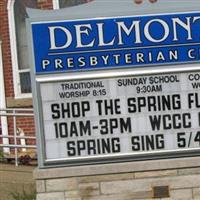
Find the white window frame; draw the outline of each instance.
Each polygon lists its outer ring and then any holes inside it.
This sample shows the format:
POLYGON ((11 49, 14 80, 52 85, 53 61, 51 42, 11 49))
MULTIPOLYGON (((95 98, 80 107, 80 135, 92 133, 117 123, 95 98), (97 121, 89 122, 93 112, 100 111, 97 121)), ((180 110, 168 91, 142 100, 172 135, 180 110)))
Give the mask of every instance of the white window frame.
MULTIPOLYGON (((6 100, 5 93, 4 76, 3 63, 2 59, 3 61, 2 54, 2 47, 1 45, 2 43, 0 39, 0 83, 1 87, 0 94, 0 109, 6 109, 6 100)), ((2 135, 4 136, 8 136, 8 124, 7 117, 5 116, 1 116, 0 118, 2 135)), ((5 139, 3 136, 2 141, 4 145, 8 145, 9 143, 9 139, 5 137, 5 139)), ((7 148, 3 148, 3 152, 6 153, 10 153, 10 149, 6 147, 7 148)), ((1 112, 3 113, 2 110, 1 112)))
POLYGON ((12 69, 13 73, 13 78, 14 94, 16 99, 28 98, 32 98, 32 93, 21 93, 20 76, 20 72, 30 72, 30 69, 20 70, 19 69, 18 59, 17 52, 16 32, 15 17, 14 12, 14 8, 15 0, 8 0, 7 7, 8 15, 9 33, 10 44, 11 56, 12 69))
POLYGON ((53 5, 53 9, 60 9, 59 6, 59 0, 52 0, 53 5))

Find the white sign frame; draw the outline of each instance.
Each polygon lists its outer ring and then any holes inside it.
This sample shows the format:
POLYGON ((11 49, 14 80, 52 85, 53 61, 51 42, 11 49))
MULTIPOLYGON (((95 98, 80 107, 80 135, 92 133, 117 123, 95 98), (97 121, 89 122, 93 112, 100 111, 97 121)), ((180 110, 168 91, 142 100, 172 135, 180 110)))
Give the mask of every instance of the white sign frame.
MULTIPOLYGON (((44 131, 43 127, 44 127, 43 121, 40 121, 40 127, 42 127, 41 132, 41 140, 43 149, 42 150, 43 162, 45 167, 52 166, 68 166, 88 164, 106 163, 111 162, 120 162, 124 161, 143 160, 154 159, 167 158, 182 157, 199 155, 200 151, 200 148, 185 149, 160 151, 145 152, 133 153, 112 155, 104 155, 90 156, 77 158, 55 159, 46 159, 45 141, 44 136, 44 131)), ((57 76, 49 78, 50 77, 41 77, 36 79, 37 85, 37 95, 41 97, 40 92, 40 84, 61 81, 69 81, 93 79, 109 78, 126 77, 132 75, 161 75, 173 73, 194 72, 199 71, 199 65, 195 66, 191 71, 191 65, 185 65, 184 68, 178 70, 164 69, 166 70, 156 69, 152 69, 148 71, 147 70, 143 71, 127 70, 118 70, 117 72, 114 70, 110 70, 106 72, 99 73, 97 74, 93 72, 76 75, 72 74, 67 77, 64 75, 57 76)), ((40 112, 42 109, 42 101, 39 97, 38 102, 40 112)), ((42 117, 42 112, 40 117, 42 117)))

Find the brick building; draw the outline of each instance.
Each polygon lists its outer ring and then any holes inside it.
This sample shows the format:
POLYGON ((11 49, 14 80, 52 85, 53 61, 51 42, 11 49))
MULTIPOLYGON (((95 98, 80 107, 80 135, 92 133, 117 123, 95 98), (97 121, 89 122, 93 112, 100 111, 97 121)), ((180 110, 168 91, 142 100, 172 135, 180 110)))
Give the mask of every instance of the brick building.
MULTIPOLYGON (((34 176, 36 180, 37 200, 52 200, 56 199, 61 200, 118 200, 149 199, 166 199, 183 200, 200 199, 200 160, 198 156, 163 159, 147 160, 135 162, 127 162, 91 165, 87 166, 77 166, 46 169, 39 169, 34 172, 34 176)), ((57 9, 68 6, 84 3, 89 0, 1 0, 0 3, 0 109, 5 108, 13 109, 14 108, 32 108, 32 99, 30 77, 30 72, 28 64, 27 47, 25 24, 25 20, 26 16, 25 7, 44 9, 57 9)), ((35 135, 34 122, 33 117, 20 117, 17 121, 17 127, 24 131, 25 135, 35 135)), ((6 135, 14 134, 13 117, 1 117, 0 128, 0 134, 6 135)), ((0 144, 13 143, 6 138, 0 139, 0 144)), ((185 1, 183 0, 183 5, 185 10, 189 10, 185 1)), ((36 142, 31 140, 25 142, 29 144, 36 142)), ((194 3, 199 0, 192 0, 190 4, 194 3)), ((174 3, 176 6, 178 1, 174 0, 174 3)), ((172 9, 172 11, 176 10, 175 5, 172 9)), ((103 0, 106 2, 110 0, 103 0)))
MULTIPOLYGON (((57 9, 65 7, 72 6, 83 3, 88 2, 85 0, 17 0, 2 0, 0 3, 0 87, 1 85, 0 94, 0 109, 20 109, 18 108, 32 109, 32 97, 31 88, 30 71, 30 67, 28 63, 27 44, 25 21, 27 16, 25 7, 41 9, 57 9)), ((17 129, 23 132, 26 136, 35 135, 34 121, 33 117, 17 117, 17 129)), ((5 136, 14 134, 13 117, 1 117, 0 124, 0 134, 5 136)), ((13 144, 13 139, 4 138, 0 137, 0 144, 13 144)), ((27 140, 26 143, 29 144, 33 144, 36 142, 33 140, 27 140)), ((9 151, 9 149, 4 149, 4 151, 9 151)), ((18 145, 20 142, 18 140, 18 145)))

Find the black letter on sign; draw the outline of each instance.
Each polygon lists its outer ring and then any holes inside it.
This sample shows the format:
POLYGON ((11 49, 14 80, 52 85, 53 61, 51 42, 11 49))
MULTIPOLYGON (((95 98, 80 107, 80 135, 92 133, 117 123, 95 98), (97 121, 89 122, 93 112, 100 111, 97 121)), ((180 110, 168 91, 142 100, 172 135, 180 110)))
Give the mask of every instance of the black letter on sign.
POLYGON ((60 117, 59 104, 53 104, 51 105, 52 117, 54 119, 59 119, 60 117))

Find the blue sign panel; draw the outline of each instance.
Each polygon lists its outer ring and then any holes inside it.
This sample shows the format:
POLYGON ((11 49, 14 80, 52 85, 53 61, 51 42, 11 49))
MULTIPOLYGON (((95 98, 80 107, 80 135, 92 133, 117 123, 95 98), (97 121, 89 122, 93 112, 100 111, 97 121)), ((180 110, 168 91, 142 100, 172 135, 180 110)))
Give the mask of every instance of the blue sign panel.
POLYGON ((173 14, 149 16, 133 16, 114 18, 92 19, 82 20, 33 23, 32 27, 35 61, 35 68, 36 74, 75 71, 95 70, 112 68, 139 67, 155 66, 181 63, 200 62, 200 13, 181 13, 177 14, 173 14))

